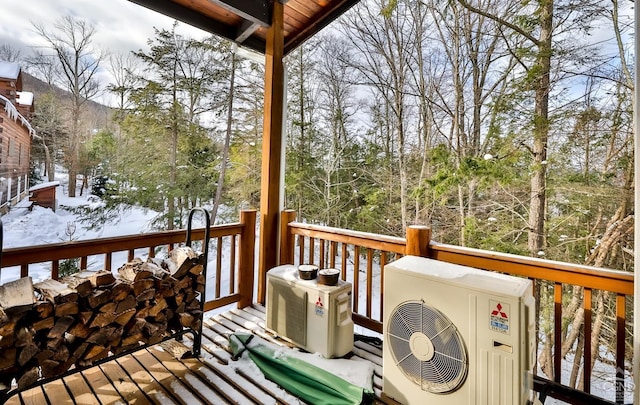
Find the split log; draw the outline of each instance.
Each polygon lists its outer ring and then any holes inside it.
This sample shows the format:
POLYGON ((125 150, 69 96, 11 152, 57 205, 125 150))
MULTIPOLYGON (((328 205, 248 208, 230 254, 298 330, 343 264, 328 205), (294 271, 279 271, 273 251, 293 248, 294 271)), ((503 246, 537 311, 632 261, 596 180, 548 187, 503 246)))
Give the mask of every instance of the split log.
POLYGON ((0 287, 0 307, 5 311, 14 310, 26 307, 31 307, 35 301, 34 292, 34 288, 31 277, 27 277, 6 283, 0 287))
POLYGON ((51 357, 52 360, 60 362, 64 362, 68 361, 71 355, 70 351, 68 347, 69 346, 62 344, 58 350, 54 351, 52 356, 51 357))
POLYGON ((91 292, 93 288, 91 281, 85 278, 80 278, 75 275, 71 275, 63 278, 60 281, 66 284, 70 288, 76 290, 80 297, 84 297, 88 296, 91 292))
POLYGON ((32 328, 21 327, 16 330, 15 336, 15 347, 23 347, 33 343, 33 336, 34 334, 32 328))
POLYGON ((202 264, 197 264, 190 269, 189 272, 190 273, 197 276, 202 274, 204 267, 202 264))
POLYGON ((0 327, 0 336, 7 336, 12 335, 15 333, 16 321, 12 321, 10 322, 5 324, 1 326, 0 327))
POLYGON ((169 271, 173 277, 178 279, 183 277, 194 266, 198 263, 199 257, 194 250, 190 247, 185 246, 176 248, 169 252, 168 261, 171 263, 169 271))
POLYGON ((88 326, 82 322, 78 322, 73 325, 68 331, 69 334, 76 337, 81 339, 85 339, 92 333, 92 329, 88 326))
POLYGON ((32 342, 20 350, 20 354, 18 356, 18 365, 23 366, 33 358, 40 350, 37 345, 36 345, 32 342))
POLYGON ((89 280, 94 288, 99 287, 110 286, 115 282, 115 278, 112 272, 106 270, 94 271, 90 271, 86 270, 79 273, 77 273, 73 276, 82 280, 89 280))
POLYGON ((45 329, 49 329, 53 328, 54 324, 54 318, 55 317, 51 316, 50 317, 42 319, 33 323, 33 329, 37 332, 45 329))
POLYGON ((59 318, 55 323, 54 327, 50 331, 47 336, 48 338, 53 339, 57 339, 62 337, 63 335, 75 321, 73 317, 69 316, 64 316, 66 317, 59 318))
POLYGON ((52 302, 48 301, 37 301, 34 306, 35 311, 41 319, 47 318, 51 316, 53 314, 54 310, 54 306, 52 302))
POLYGON ((152 262, 143 262, 139 259, 137 259, 124 265, 117 270, 120 278, 127 281, 134 282, 155 276, 159 276, 166 272, 158 265, 152 262))
POLYGON ((87 297, 87 301, 89 308, 94 309, 110 301, 111 299, 111 295, 110 291, 106 290, 95 290, 87 297))
POLYGON ((145 290, 136 296, 136 301, 141 302, 153 299, 155 296, 155 288, 150 288, 145 290))
POLYGON ((58 317, 63 317, 69 315, 75 315, 79 313, 79 307, 77 302, 66 302, 56 306, 55 311, 55 316, 58 317))
POLYGON ((8 370, 15 367, 17 350, 15 347, 9 347, 0 351, 0 371, 8 370))
POLYGON ((111 312, 106 313, 101 312, 97 314, 96 314, 94 318, 89 326, 91 328, 96 328, 94 327, 102 328, 112 323, 116 318, 117 317, 115 313, 111 312))
POLYGON ((136 307, 137 303, 136 299, 131 295, 130 294, 127 298, 119 302, 114 312, 118 314, 120 314, 131 309, 133 309, 136 307))
POLYGON ((33 366, 27 370, 18 378, 17 383, 19 389, 22 389, 31 385, 35 383, 38 379, 39 375, 39 371, 37 367, 33 366))
POLYGON ((147 279, 144 279, 137 281, 133 283, 133 292, 136 297, 143 293, 146 289, 147 290, 151 288, 154 288, 154 292, 156 283, 154 279, 150 278, 147 279))
POLYGON ((92 311, 82 311, 78 313, 78 318, 80 321, 81 322, 86 325, 90 323, 93 318, 94 314, 94 312, 92 311))
POLYGON ((116 280, 116 282, 111 289, 112 299, 117 302, 117 301, 121 301, 126 299, 132 292, 132 287, 130 283, 122 280, 116 280))
POLYGON ((121 313, 114 319, 114 323, 115 323, 122 326, 128 325, 127 324, 133 317, 136 313, 136 310, 133 308, 126 310, 121 313))
POLYGON ((52 303, 60 304, 67 302, 78 302, 78 294, 76 290, 71 288, 66 284, 56 280, 49 279, 35 284, 33 287, 42 297, 52 303))
POLYGON ((13 333, 2 336, 0 336, 0 348, 5 348, 14 345, 15 341, 13 333))
POLYGON ((40 362, 39 363, 39 364, 41 368, 42 375, 44 378, 48 378, 53 377, 57 375, 57 369, 61 363, 53 360, 46 359, 40 362))
POLYGON ((94 362, 106 357, 109 353, 109 349, 105 347, 98 345, 92 345, 85 353, 81 362, 80 360, 80 365, 85 366, 90 365, 94 362))

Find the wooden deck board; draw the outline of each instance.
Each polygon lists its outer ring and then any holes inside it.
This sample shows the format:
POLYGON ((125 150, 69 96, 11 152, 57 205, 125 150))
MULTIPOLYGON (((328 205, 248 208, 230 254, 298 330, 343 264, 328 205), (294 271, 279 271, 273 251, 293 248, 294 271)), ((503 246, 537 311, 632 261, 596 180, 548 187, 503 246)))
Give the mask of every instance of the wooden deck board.
POLYGON ((40 405, 46 403, 44 399, 44 393, 42 387, 36 387, 25 391, 20 394, 21 402, 26 405, 40 405))
MULTIPOLYGON (((53 381, 46 385, 45 395, 48 399, 50 403, 55 405, 68 404, 72 404, 73 401, 62 379, 58 379, 53 381)), ((110 388, 113 389, 113 387, 110 388)))
MULTIPOLYGON (((119 393, 111 383, 100 367, 93 367, 82 372, 82 374, 93 392, 102 404, 106 405, 117 404, 121 404, 123 400, 119 393)), ((52 403, 57 403, 59 397, 62 391, 67 392, 62 382, 59 382, 59 387, 57 392, 51 392, 51 384, 47 384, 46 394, 50 399, 52 403)))
MULTIPOLYGON (((171 340, 107 362, 103 364, 26 391, 10 397, 6 404, 50 404, 54 405, 71 404, 148 404, 225 404, 229 403, 298 405, 302 402, 262 375, 256 365, 245 359, 233 361, 228 340, 230 334, 239 330, 249 331, 269 341, 285 347, 292 347, 291 343, 275 337, 265 330, 265 307, 254 306, 205 317, 203 325, 202 352, 200 358, 182 358, 182 354, 191 350, 193 342, 188 333, 181 342, 171 340)), ((351 355, 374 365, 374 390, 377 397, 376 404, 383 404, 380 400, 382 381, 382 350, 369 342, 356 341, 351 355)))
POLYGON ((136 361, 135 354, 122 357, 116 360, 120 366, 124 369, 133 381, 155 402, 166 404, 173 402, 174 403, 179 403, 157 382, 153 376, 136 361))
MULTIPOLYGON (((70 391, 72 399, 75 403, 82 404, 99 403, 98 399, 91 390, 87 383, 80 373, 72 376, 64 377, 62 380, 68 390, 70 391)), ((49 398, 54 404, 53 396, 49 398)), ((44 390, 48 392, 48 387, 44 390)))
POLYGON ((151 402, 151 401, 140 388, 119 365, 116 361, 112 361, 102 364, 100 367, 111 382, 119 394, 123 397, 125 402, 129 404, 142 404, 151 402))
POLYGON ((184 363, 167 352, 160 347, 152 347, 148 351, 160 362, 189 390, 191 394, 197 397, 201 401, 208 404, 222 403, 226 402, 217 392, 194 374, 184 363))
MULTIPOLYGON (((177 378, 173 372, 155 357, 148 350, 137 352, 135 357, 141 364, 164 388, 174 398, 180 403, 186 405, 197 405, 205 403, 197 398, 182 381, 181 379, 177 378)), ((178 362, 175 358, 169 362, 178 362)))

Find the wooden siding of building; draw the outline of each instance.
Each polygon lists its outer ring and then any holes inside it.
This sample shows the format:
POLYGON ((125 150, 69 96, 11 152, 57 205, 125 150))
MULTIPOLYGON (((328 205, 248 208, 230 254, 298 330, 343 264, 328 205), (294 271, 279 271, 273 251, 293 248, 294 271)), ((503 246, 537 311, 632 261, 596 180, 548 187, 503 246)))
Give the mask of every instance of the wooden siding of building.
POLYGON ((17 202, 17 194, 23 194, 28 188, 28 183, 29 163, 31 148, 31 129, 21 117, 16 114, 8 113, 6 108, 7 100, 0 97, 0 207, 8 202, 8 197, 11 196, 12 202, 17 202))
POLYGON ((1 95, 9 99, 15 106, 16 102, 17 92, 22 91, 22 73, 21 70, 18 74, 17 78, 4 78, 0 77, 0 95, 1 95))

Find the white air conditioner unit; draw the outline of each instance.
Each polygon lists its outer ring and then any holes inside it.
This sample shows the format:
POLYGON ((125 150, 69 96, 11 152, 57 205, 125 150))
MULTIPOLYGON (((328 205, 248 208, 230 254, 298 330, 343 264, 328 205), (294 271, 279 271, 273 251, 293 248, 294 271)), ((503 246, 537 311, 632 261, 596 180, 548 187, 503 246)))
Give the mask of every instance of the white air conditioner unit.
POLYGON ((296 267, 292 265, 282 265, 267 271, 266 309, 266 328, 300 347, 312 353, 319 353, 326 358, 340 357, 349 353, 353 348, 353 333, 354 325, 352 320, 351 299, 351 284, 340 279, 335 286, 322 285, 318 283, 317 278, 312 280, 304 280, 300 278, 296 267))
POLYGON ((406 256, 384 267, 384 304, 383 395, 403 404, 510 405, 526 404, 533 399, 532 368, 535 360, 534 301, 530 280, 419 257, 406 256))

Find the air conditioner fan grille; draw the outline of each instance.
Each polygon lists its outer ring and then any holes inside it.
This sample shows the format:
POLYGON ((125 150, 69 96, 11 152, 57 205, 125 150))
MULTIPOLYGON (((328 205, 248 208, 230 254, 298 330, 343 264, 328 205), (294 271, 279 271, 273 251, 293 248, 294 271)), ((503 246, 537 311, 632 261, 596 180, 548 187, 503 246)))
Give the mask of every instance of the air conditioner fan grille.
POLYGON ((468 358, 464 342, 458 330, 448 317, 434 307, 428 305, 421 301, 408 301, 397 306, 391 314, 387 328, 387 337, 395 364, 411 381, 420 386, 422 390, 434 393, 446 393, 455 391, 464 383, 468 370, 468 358))

